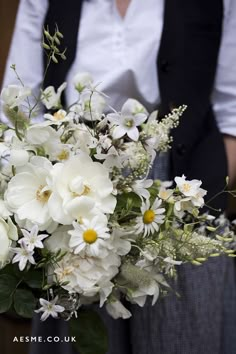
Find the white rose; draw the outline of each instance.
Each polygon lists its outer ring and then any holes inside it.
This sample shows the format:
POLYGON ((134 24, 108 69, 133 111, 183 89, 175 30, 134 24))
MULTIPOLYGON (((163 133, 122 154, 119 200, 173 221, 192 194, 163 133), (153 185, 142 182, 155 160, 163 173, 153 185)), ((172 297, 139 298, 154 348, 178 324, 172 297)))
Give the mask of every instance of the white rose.
POLYGON ((53 180, 53 190, 49 202, 49 212, 53 219, 54 220, 64 225, 69 225, 76 219, 85 218, 91 214, 106 213, 113 213, 116 205, 116 198, 112 195, 113 189, 113 185, 109 177, 108 171, 101 163, 91 161, 93 160, 87 155, 82 153, 80 155, 73 157, 64 163, 65 164, 59 163, 55 164, 51 173, 53 180))

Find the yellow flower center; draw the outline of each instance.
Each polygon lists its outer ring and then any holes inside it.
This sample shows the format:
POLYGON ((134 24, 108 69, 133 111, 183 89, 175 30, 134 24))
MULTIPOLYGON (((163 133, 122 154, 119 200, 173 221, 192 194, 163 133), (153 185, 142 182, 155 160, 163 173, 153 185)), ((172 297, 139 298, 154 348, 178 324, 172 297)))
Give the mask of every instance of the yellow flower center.
POLYGON ((191 188, 190 184, 186 183, 184 183, 183 186, 183 190, 184 192, 188 192, 192 189, 191 188))
POLYGON ((48 200, 51 194, 51 191, 50 190, 46 190, 42 192, 42 191, 44 187, 45 186, 40 185, 37 191, 36 192, 36 199, 41 202, 44 203, 46 203, 48 200))
POLYGON ((149 209, 151 210, 146 210, 143 216, 143 220, 144 224, 149 224, 153 222, 155 218, 155 214, 153 210, 149 209))
POLYGON ((127 119, 125 122, 125 126, 129 128, 132 128, 134 125, 134 121, 131 119, 127 119))
POLYGON ((93 229, 86 229, 88 230, 84 231, 83 236, 84 241, 89 244, 93 244, 95 241, 96 243, 96 241, 98 237, 97 232, 93 229))
POLYGON ((55 119, 55 120, 59 121, 64 119, 65 118, 65 114, 59 111, 58 111, 54 113, 53 116, 55 119))
POLYGON ((91 191, 89 187, 85 185, 82 193, 78 193, 74 192, 72 193, 74 197, 78 197, 86 195, 88 195, 90 192, 91 191))
POLYGON ((169 194, 167 190, 163 190, 159 192, 159 194, 160 198, 165 200, 166 199, 168 198, 169 194))
POLYGON ((67 160, 69 157, 69 152, 68 151, 64 149, 64 150, 61 151, 57 156, 58 160, 67 160))

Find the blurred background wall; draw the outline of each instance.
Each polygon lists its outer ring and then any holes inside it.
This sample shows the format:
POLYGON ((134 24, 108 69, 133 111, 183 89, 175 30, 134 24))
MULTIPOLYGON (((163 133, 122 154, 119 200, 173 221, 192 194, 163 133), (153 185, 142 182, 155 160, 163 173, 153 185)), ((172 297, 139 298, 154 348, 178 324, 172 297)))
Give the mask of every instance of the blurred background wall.
MULTIPOLYGON (((5 64, 11 39, 12 33, 14 26, 15 18, 19 1, 20 0, 0 0, 0 36, 1 40, 0 51, 0 87, 2 82, 5 64)), ((35 1, 39 1, 41 0, 37 0, 35 1)))
MULTIPOLYGON (((13 343, 14 336, 20 337, 21 336, 26 336, 30 334, 30 328, 31 322, 28 320, 22 320, 10 317, 4 315, 0 315, 0 354, 28 354, 28 345, 25 343, 13 343)), ((5 65, 14 26, 17 9, 20 0, 0 0, 0 36, 1 40, 0 51, 0 88, 2 83, 5 65)), ((41 0, 34 0, 39 1, 41 0)))

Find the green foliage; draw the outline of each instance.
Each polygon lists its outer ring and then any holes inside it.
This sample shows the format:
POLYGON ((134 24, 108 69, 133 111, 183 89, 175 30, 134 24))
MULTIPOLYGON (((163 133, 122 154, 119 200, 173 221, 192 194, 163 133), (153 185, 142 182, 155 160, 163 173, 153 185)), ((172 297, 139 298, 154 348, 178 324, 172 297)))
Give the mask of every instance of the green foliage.
POLYGON ((1 274, 3 275, 0 275, 0 313, 2 313, 7 312, 10 308, 12 304, 13 298, 13 294, 16 288, 17 284, 17 278, 13 277, 15 276, 5 274, 1 274))
POLYGON ((36 305, 37 302, 32 292, 28 290, 21 289, 17 289, 14 294, 14 308, 17 314, 22 317, 27 318, 32 318, 36 305))
POLYGON ((71 335, 76 337, 76 341, 75 345, 80 354, 106 354, 108 349, 108 340, 107 331, 105 326, 103 322, 98 313, 90 309, 84 309, 79 311, 78 318, 71 319, 69 323, 71 335))

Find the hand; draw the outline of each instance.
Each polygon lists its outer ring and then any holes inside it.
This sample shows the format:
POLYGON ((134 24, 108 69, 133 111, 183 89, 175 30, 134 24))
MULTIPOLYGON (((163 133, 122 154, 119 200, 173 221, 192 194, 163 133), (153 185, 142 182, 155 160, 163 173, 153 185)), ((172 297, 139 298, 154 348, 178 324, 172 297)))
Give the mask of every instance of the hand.
POLYGON ((226 151, 228 162, 228 167, 229 185, 229 189, 236 189, 236 137, 228 135, 224 135, 224 140, 226 151))

